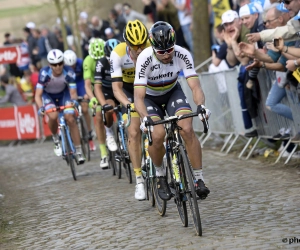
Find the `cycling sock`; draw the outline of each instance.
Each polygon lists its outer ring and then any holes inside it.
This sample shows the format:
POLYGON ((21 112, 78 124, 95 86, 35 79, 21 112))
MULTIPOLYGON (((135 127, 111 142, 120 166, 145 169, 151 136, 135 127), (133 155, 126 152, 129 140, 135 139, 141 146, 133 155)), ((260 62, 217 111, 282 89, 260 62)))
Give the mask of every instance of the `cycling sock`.
POLYGON ((204 182, 203 174, 202 169, 194 169, 194 175, 196 179, 196 180, 200 180, 200 179, 204 182))
POLYGON ((81 154, 82 153, 82 149, 80 144, 79 146, 75 146, 76 152, 76 154, 81 154))
POLYGON ((166 174, 166 169, 162 166, 157 166, 154 164, 153 164, 156 170, 156 176, 165 176, 166 174))
POLYGON ((140 168, 136 168, 132 169, 134 170, 136 177, 142 176, 142 169, 140 168))
POLYGON ((100 154, 101 154, 101 158, 103 158, 108 155, 107 153, 106 144, 99 144, 100 154))
POLYGON ((59 142, 59 135, 57 134, 53 135, 52 134, 52 138, 55 144, 58 144, 59 142))
POLYGON ((112 126, 110 127, 105 126, 106 136, 113 136, 113 133, 112 126))

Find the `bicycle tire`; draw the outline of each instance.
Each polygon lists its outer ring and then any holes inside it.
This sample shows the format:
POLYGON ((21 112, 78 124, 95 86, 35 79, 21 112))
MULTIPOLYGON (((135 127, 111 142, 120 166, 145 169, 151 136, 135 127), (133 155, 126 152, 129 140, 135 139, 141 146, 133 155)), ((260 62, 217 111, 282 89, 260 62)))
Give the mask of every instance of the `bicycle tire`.
POLYGON ((129 184, 132 184, 132 176, 131 167, 129 161, 128 163, 125 157, 123 164, 123 168, 125 169, 125 173, 128 180, 129 184))
POLYGON ((112 170, 112 174, 115 175, 116 175, 117 171, 116 167, 115 152, 110 151, 107 149, 109 152, 109 160, 108 158, 109 164, 109 168, 113 169, 112 170))
POLYGON ((178 214, 181 220, 183 226, 186 227, 188 226, 188 218, 186 202, 186 197, 184 193, 184 191, 180 186, 171 176, 173 176, 173 171, 171 157, 173 155, 170 151, 169 154, 166 155, 167 159, 167 165, 169 170, 170 176, 170 180, 173 184, 175 192, 174 201, 175 204, 177 208, 178 214))
POLYGON ((71 151, 70 141, 68 139, 67 132, 65 127, 62 127, 61 129, 61 133, 64 139, 65 144, 66 156, 67 162, 69 163, 68 165, 70 166, 72 175, 74 180, 76 181, 77 179, 75 166, 74 162, 73 153, 71 151))
MULTIPOLYGON (((153 177, 149 179, 153 180, 152 181, 153 188, 153 192, 155 200, 155 205, 158 212, 160 216, 164 216, 166 212, 167 202, 168 201, 163 200, 159 197, 156 182, 156 177, 153 177)), ((155 169, 151 160, 150 167, 152 167, 152 173, 155 173, 155 169)))
POLYGON ((118 147, 117 152, 118 156, 116 154, 116 157, 118 157, 118 161, 117 168, 118 178, 121 179, 122 175, 122 166, 124 163, 124 159, 122 151, 123 151, 122 148, 123 148, 121 142, 120 143, 121 138, 121 134, 118 126, 117 129, 117 137, 116 139, 117 149, 118 147))
POLYGON ((179 147, 178 158, 179 164, 182 164, 182 173, 185 184, 185 193, 190 206, 190 210, 192 218, 194 223, 194 227, 198 236, 202 236, 202 228, 200 215, 195 188, 193 175, 191 171, 192 171, 184 146, 181 144, 179 147))
POLYGON ((84 117, 80 117, 80 120, 82 132, 82 136, 81 140, 82 142, 82 146, 83 152, 87 161, 90 161, 90 152, 89 139, 89 135, 87 125, 85 120, 84 117))

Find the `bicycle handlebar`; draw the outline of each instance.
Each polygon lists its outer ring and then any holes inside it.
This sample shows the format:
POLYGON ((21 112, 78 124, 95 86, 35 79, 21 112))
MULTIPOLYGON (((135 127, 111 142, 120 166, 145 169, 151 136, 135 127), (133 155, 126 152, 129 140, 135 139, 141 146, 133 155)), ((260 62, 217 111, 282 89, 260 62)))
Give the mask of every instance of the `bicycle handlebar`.
POLYGON ((74 108, 74 105, 72 104, 73 105, 69 104, 71 105, 61 106, 57 106, 53 108, 51 108, 45 111, 45 113, 60 112, 64 110, 65 109, 70 108, 74 108))
MULTIPOLYGON (((177 116, 176 115, 168 117, 163 120, 154 121, 153 124, 149 124, 149 122, 146 122, 145 125, 148 129, 149 128, 147 133, 148 135, 149 145, 152 145, 152 138, 150 126, 153 126, 161 124, 165 124, 179 121, 180 120, 192 117, 198 116, 198 114, 197 112, 193 112, 193 113, 186 114, 177 116)), ((202 121, 204 129, 203 133, 207 133, 209 128, 209 125, 207 120, 205 114, 201 114, 203 119, 202 121)))

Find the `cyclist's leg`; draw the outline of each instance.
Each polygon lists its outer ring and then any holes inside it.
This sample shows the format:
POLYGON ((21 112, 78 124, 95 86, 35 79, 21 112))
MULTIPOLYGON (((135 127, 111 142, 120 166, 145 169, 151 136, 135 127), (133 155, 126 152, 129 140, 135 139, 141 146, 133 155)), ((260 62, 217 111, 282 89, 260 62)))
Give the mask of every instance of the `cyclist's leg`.
MULTIPOLYGON (((78 127, 76 122, 75 113, 75 109, 73 108, 68 108, 64 110, 64 116, 70 130, 72 140, 75 146, 77 159, 79 163, 83 163, 85 160, 82 153, 81 143, 80 139, 80 135, 78 127)), ((63 97, 60 101, 60 105, 68 105, 71 103, 69 90, 67 87, 64 91, 64 93, 63 97)))
MULTIPOLYGON (((113 126, 113 111, 108 111, 110 112, 106 112, 106 123, 105 127, 106 135, 106 142, 108 147, 110 151, 116 151, 117 149, 117 145, 115 141, 113 129, 112 124, 113 126)), ((102 86, 102 90, 106 101, 107 103, 108 104, 114 107, 115 107, 116 104, 115 104, 113 92, 112 88, 107 88, 109 87, 102 86)))
MULTIPOLYGON (((48 122, 48 126, 52 134, 52 138, 54 143, 54 152, 57 156, 61 156, 62 155, 62 151, 61 147, 59 143, 58 126, 58 112, 54 112, 50 113, 47 113, 48 118, 49 118, 48 122)), ((53 98, 51 94, 49 94, 44 91, 42 97, 43 105, 45 108, 45 110, 48 110, 52 108, 56 107, 57 103, 54 102, 55 98, 53 98)))
MULTIPOLYGON (((209 189, 205 186, 204 181, 202 170, 202 150, 198 139, 193 129, 192 118, 189 118, 178 121, 178 124, 181 128, 180 133, 184 141, 186 142, 185 147, 194 171, 195 178, 197 179, 197 184, 199 188, 197 189, 197 193, 200 197, 204 198, 210 193, 209 189)), ((167 111, 169 115, 181 115, 192 112, 192 110, 181 88, 179 86, 173 93, 167 104, 167 111), (171 104, 174 103, 174 105, 171 104)))
POLYGON ((106 148, 106 144, 105 140, 106 136, 105 135, 105 131, 102 116, 101 107, 99 104, 96 109, 95 124, 95 128, 98 141, 99 145, 100 152, 101 156, 100 167, 103 169, 107 169, 109 165, 108 160, 108 153, 106 148))

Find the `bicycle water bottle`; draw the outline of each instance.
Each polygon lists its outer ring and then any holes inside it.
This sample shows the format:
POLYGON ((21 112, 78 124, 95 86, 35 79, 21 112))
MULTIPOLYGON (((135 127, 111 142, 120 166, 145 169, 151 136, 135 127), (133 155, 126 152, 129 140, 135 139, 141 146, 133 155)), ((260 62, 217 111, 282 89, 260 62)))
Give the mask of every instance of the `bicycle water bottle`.
POLYGON ((172 162, 172 166, 174 175, 174 180, 175 178, 176 182, 180 182, 180 178, 179 171, 178 163, 176 155, 177 154, 173 154, 172 162))

